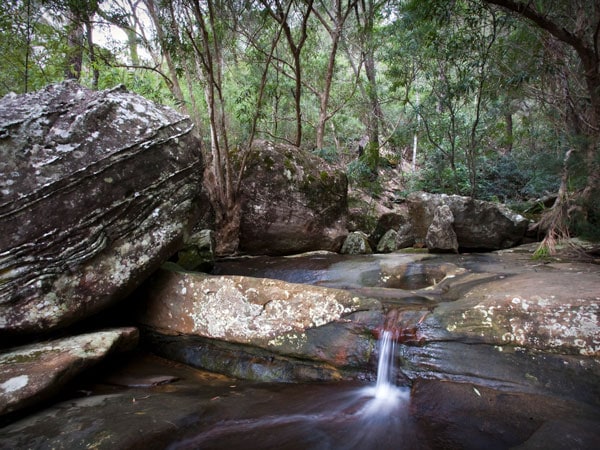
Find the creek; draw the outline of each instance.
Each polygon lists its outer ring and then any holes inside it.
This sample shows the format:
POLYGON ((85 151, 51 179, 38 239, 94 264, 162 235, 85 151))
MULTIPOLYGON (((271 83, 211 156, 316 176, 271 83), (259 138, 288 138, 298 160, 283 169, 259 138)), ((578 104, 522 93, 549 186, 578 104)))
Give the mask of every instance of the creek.
MULTIPOLYGON (((531 261, 529 254, 451 255, 432 257, 426 254, 400 254, 354 257, 320 253, 286 258, 241 258, 218 261, 214 273, 247 275, 347 289, 378 299, 385 305, 386 321, 380 325, 373 378, 364 380, 312 383, 270 383, 245 381, 199 370, 143 352, 89 374, 62 400, 0 429, 0 449, 19 448, 234 449, 365 449, 411 449, 600 448, 600 408, 600 366, 597 359, 550 353, 527 353, 526 349, 516 350, 461 337, 453 341, 427 321, 416 323, 424 343, 415 341, 417 330, 402 328, 400 318, 432 311, 438 305, 450 304, 477 282, 501 282, 517 273, 543 277, 544 284, 556 278, 558 272, 587 271, 591 290, 598 286, 597 270, 578 265, 550 267, 531 261), (456 285, 447 282, 455 278, 465 281, 456 285)), ((564 297, 574 288, 563 282, 552 293, 564 297)), ((580 276, 580 287, 587 278, 580 276)))

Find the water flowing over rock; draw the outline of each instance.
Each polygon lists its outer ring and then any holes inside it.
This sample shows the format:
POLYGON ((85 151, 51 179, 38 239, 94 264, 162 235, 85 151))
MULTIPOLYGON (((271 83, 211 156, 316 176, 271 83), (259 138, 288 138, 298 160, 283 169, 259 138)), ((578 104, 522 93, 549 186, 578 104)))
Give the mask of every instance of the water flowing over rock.
POLYGON ((305 379, 334 379, 340 377, 340 369, 352 367, 357 370, 363 367, 371 348, 370 336, 365 336, 365 320, 373 326, 381 317, 381 305, 377 301, 364 299, 342 290, 290 283, 271 279, 236 276, 214 276, 197 273, 185 273, 167 265, 153 277, 140 295, 143 300, 139 310, 138 321, 149 330, 148 337, 158 352, 195 366, 244 378, 289 381, 305 379))
POLYGON ((449 207, 454 217, 453 227, 457 237, 459 247, 466 249, 496 250, 513 247, 521 243, 527 230, 529 222, 522 216, 511 211, 503 205, 483 201, 457 195, 433 194, 422 192, 416 192, 409 195, 407 199, 414 237, 418 241, 424 241, 438 207, 445 205, 449 207))
POLYGON ((0 416, 20 410, 46 400, 58 392, 79 373, 102 360, 110 353, 130 350, 137 345, 138 331, 134 328, 121 328, 101 331, 8 349, 0 352, 0 416))
POLYGON ((190 119, 120 88, 98 92, 89 90, 70 81, 25 95, 8 95, 0 101, 0 227, 0 335, 10 333, 34 333, 68 325, 101 310, 126 296, 164 261, 178 250, 201 184, 202 164, 198 141, 192 136, 190 119))
POLYGON ((481 386, 498 390, 562 396, 594 405, 600 406, 600 366, 598 358, 600 354, 600 298, 599 292, 600 272, 594 267, 567 265, 545 266, 529 261, 524 262, 514 255, 490 258, 490 266, 496 273, 485 272, 485 266, 479 266, 477 271, 446 279, 441 287, 440 303, 435 307, 424 311, 420 317, 401 312, 398 318, 401 328, 416 330, 412 342, 403 349, 402 357, 407 363, 401 369, 410 379, 429 378, 461 383, 472 383, 477 389, 481 386))
POLYGON ((261 141, 256 143, 244 173, 244 179, 241 190, 242 217, 240 228, 240 250, 252 254, 267 254, 274 255, 291 254, 317 250, 338 251, 347 232, 346 226, 347 206, 347 178, 341 170, 327 166, 323 160, 301 149, 289 145, 273 144, 261 141))

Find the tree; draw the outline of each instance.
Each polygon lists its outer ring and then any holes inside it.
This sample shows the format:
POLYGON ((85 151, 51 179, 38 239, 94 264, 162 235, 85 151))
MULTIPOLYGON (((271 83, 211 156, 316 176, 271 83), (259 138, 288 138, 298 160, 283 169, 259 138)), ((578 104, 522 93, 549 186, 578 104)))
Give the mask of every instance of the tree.
POLYGON ((387 0, 358 0, 354 6, 355 31, 354 38, 356 51, 352 51, 350 43, 346 43, 344 47, 357 81, 360 92, 364 102, 363 113, 361 119, 366 129, 366 142, 360 147, 364 149, 362 157, 366 162, 373 176, 377 176, 377 168, 379 164, 380 138, 381 127, 385 121, 380 99, 377 69, 376 51, 379 45, 378 38, 378 22, 383 7, 387 4, 387 0), (361 73, 362 67, 367 80, 363 80, 361 73), (353 53, 358 53, 358 57, 353 53))
POLYGON ((27 92, 41 88, 51 82, 61 80, 64 75, 66 44, 63 31, 52 18, 52 11, 48 3, 35 0, 9 0, 0 4, 0 96, 12 91, 18 93, 27 92))
POLYGON ((302 133, 303 127, 302 106, 301 102, 302 96, 302 63, 301 58, 302 50, 308 36, 308 23, 311 13, 314 0, 306 0, 302 1, 296 0, 260 0, 260 2, 275 21, 279 23, 283 30, 292 58, 291 67, 295 84, 294 91, 296 131, 295 135, 294 144, 299 148, 302 143, 302 133), (296 32, 292 25, 292 21, 299 17, 300 24, 296 32))
MULTIPOLYGON (((571 74, 575 78, 573 82, 581 81, 585 88, 585 95, 576 95, 575 89, 568 89, 566 100, 572 109, 582 139, 575 140, 580 144, 572 147, 570 151, 579 152, 585 161, 587 169, 587 179, 583 190, 576 200, 585 221, 595 227, 600 226, 600 140, 600 5, 595 0, 578 0, 571 2, 524 2, 513 0, 484 0, 486 3, 499 6, 518 15, 550 35, 576 55, 580 68, 571 74)), ((569 206, 570 201, 567 197, 566 181, 569 177, 563 176, 563 185, 548 221, 549 231, 543 245, 551 251, 554 240, 567 234, 567 224, 573 211, 569 206)), ((568 173, 570 157, 565 157, 565 172, 568 173)))
POLYGON ((490 124, 496 121, 497 112, 490 106, 502 88, 498 79, 493 79, 493 61, 497 36, 503 31, 504 21, 495 13, 479 3, 467 0, 451 2, 429 2, 426 6, 418 1, 407 2, 393 27, 399 34, 398 40, 388 43, 388 56, 393 62, 387 74, 395 79, 394 88, 405 92, 400 100, 412 106, 421 120, 428 143, 435 150, 430 162, 435 163, 434 173, 438 173, 440 185, 446 185, 455 193, 477 196, 479 161, 490 124), (410 85, 418 85, 419 105, 415 100, 410 85))
POLYGON ((316 147, 320 149, 324 148, 325 127, 328 120, 333 116, 329 109, 331 91, 335 73, 337 53, 343 34, 344 28, 348 18, 354 9, 358 0, 334 0, 333 4, 329 7, 330 2, 320 0, 317 6, 313 5, 314 14, 326 30, 331 40, 331 44, 321 90, 313 89, 313 91, 319 99, 319 115, 316 130, 316 147))

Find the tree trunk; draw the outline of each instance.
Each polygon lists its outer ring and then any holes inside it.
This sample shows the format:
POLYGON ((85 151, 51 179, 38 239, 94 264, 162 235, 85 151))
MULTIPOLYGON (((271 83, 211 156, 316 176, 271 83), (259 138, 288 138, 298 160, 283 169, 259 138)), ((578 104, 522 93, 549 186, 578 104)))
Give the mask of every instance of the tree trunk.
MULTIPOLYGON (((169 86, 171 92, 185 114, 189 114, 177 74, 176 68, 169 47, 166 43, 167 41, 163 27, 159 19, 156 9, 155 0, 144 0, 151 18, 155 27, 162 52, 162 55, 165 59, 169 72, 171 82, 169 86)), ((175 27, 176 23, 173 10, 171 8, 172 20, 175 27)))
POLYGON ((67 37, 67 54, 66 65, 64 69, 65 79, 80 80, 83 62, 84 30, 83 24, 79 17, 74 15, 71 20, 67 37))
POLYGON ((100 75, 96 59, 96 56, 93 38, 93 27, 91 18, 87 16, 85 23, 86 37, 89 55, 89 61, 91 68, 93 76, 92 81, 92 87, 94 90, 98 90, 99 79, 99 75, 100 75))

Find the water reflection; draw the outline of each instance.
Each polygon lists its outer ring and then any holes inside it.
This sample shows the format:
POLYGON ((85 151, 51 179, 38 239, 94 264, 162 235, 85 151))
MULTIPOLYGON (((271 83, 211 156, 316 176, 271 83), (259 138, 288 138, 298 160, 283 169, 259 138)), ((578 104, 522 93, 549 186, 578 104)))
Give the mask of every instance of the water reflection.
POLYGON ((261 405, 257 404, 255 414, 249 417, 220 421, 198 433, 172 443, 169 448, 174 450, 191 449, 294 449, 385 449, 421 448, 416 426, 409 414, 410 397, 408 388, 402 388, 394 385, 395 373, 395 336, 392 330, 382 330, 378 346, 379 354, 377 382, 374 386, 348 388, 338 385, 303 387, 300 395, 296 395, 293 387, 283 388, 286 403, 275 402, 267 404, 268 414, 260 415, 261 405))
POLYGON ((269 414, 221 421, 197 434, 188 436, 170 445, 168 449, 283 449, 287 450, 304 449, 411 449, 420 448, 417 429, 409 413, 409 393, 407 388, 389 387, 389 396, 378 396, 376 386, 341 388, 331 385, 325 391, 322 386, 303 387, 303 400, 287 392, 285 396, 290 402, 285 405, 272 405, 269 414))

